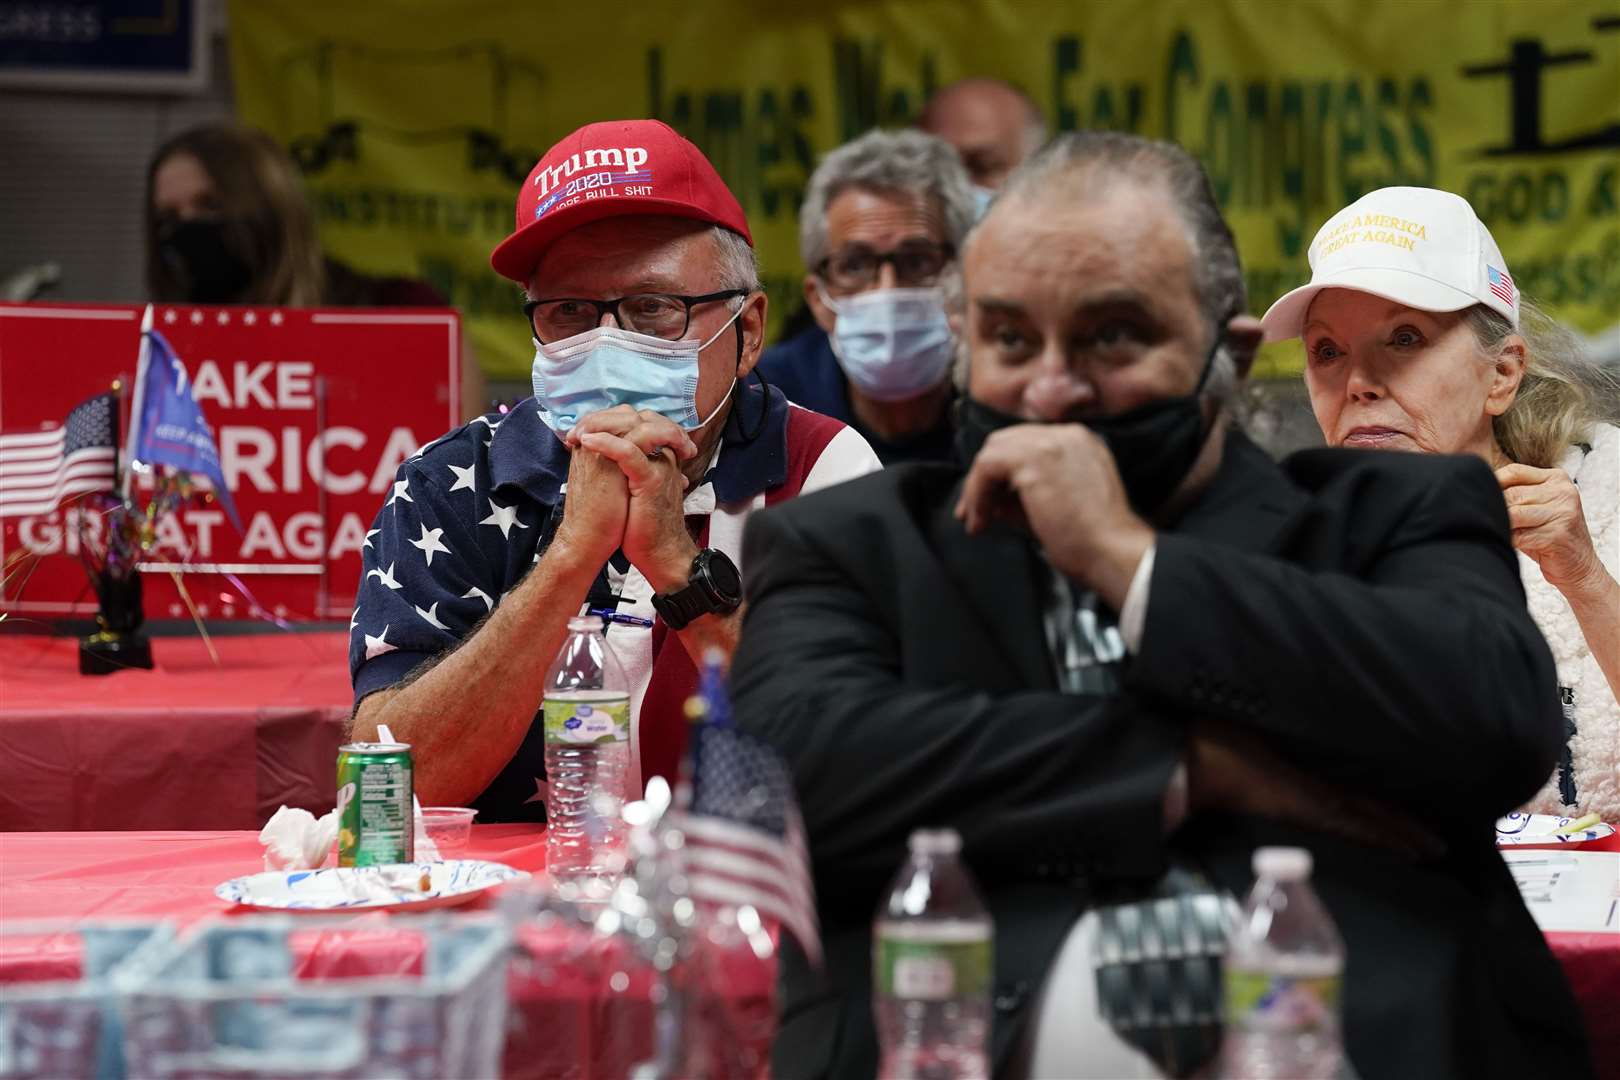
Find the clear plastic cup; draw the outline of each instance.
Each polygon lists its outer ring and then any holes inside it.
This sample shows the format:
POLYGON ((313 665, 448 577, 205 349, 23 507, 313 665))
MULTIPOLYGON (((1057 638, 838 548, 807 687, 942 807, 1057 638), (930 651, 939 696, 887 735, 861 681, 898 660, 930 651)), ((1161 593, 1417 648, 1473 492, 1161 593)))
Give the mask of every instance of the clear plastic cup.
POLYGON ((424 807, 421 812, 424 830, 428 839, 432 841, 442 859, 449 860, 462 858, 467 850, 472 823, 477 811, 471 808, 457 807, 424 807))

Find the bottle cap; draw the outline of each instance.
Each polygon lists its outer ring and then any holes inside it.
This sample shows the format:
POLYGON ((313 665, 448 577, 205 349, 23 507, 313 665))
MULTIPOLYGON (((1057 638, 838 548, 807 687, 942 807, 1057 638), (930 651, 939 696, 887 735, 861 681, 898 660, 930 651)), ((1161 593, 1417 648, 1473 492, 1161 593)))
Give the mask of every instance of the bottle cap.
POLYGON ((604 621, 598 616, 588 614, 571 617, 568 622, 568 630, 578 632, 604 632, 604 621))
POLYGON ((956 830, 948 828, 938 829, 918 829, 911 834, 908 843, 909 850, 914 854, 925 855, 956 855, 961 849, 961 839, 956 830))
POLYGON ((1254 852, 1251 865, 1256 876, 1283 881, 1305 881, 1311 876, 1313 861, 1311 853, 1307 849, 1292 847, 1261 847, 1254 852))

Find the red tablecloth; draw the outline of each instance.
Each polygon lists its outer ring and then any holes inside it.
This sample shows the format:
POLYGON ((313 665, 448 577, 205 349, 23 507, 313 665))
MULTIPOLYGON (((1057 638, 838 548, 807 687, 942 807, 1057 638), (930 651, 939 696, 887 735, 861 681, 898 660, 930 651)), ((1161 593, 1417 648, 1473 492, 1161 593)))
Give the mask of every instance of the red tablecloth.
POLYGON ((342 741, 351 701, 346 662, 347 636, 342 633, 274 633, 212 638, 221 662, 216 667, 200 638, 159 638, 152 641, 155 671, 127 670, 103 677, 78 674, 76 638, 0 636, 0 831, 258 829, 281 804, 323 812, 333 806, 336 748, 342 741))
MULTIPOLYGON (((20 921, 98 918, 166 918, 189 924, 209 916, 244 913, 212 895, 215 884, 260 869, 262 850, 253 833, 79 832, 0 834, 0 927, 15 927, 20 921)), ((511 1005, 505 1053, 506 1080, 624 1075, 629 1066, 653 1053, 652 978, 624 955, 623 944, 559 926, 543 932, 522 927, 507 982, 511 1005)), ((422 945, 403 924, 364 915, 354 931, 310 931, 293 944, 296 976, 305 980, 422 972, 422 945)), ((720 995, 696 1000, 731 1036, 727 1045, 745 1044, 763 1063, 773 1027, 774 963, 736 952, 719 956, 706 978, 720 995)), ((78 976, 81 952, 71 939, 21 937, 0 947, 0 982, 78 976)), ((529 825, 475 826, 465 857, 488 859, 533 872, 544 869, 544 833, 529 825)))
MULTIPOLYGON (((1583 1012, 1599 1080, 1620 1080, 1620 933, 1571 933, 1549 932, 1546 936, 1562 966, 1583 1012)), ((1610 837, 1583 846, 1582 850, 1620 853, 1620 831, 1610 837)))
MULTIPOLYGON (((187 922, 233 910, 211 894, 215 884, 261 867, 261 850, 252 832, 82 832, 78 833, 15 833, 0 835, 0 924, 27 919, 81 919, 89 917, 161 917, 187 922)), ((1620 1079, 1620 1025, 1614 1022, 1616 1003, 1620 1001, 1620 935, 1548 933, 1548 942, 1564 967, 1587 1019, 1600 1076, 1620 1079)), ((467 857, 490 859, 533 872, 544 868, 543 833, 524 825, 474 826, 467 857)), ((596 1028, 606 1024, 600 1001, 592 1000, 579 1015, 594 1015, 596 1028)), ((748 995, 756 1000, 765 990, 754 986, 748 995)), ((1620 850, 1618 838, 1600 847, 1620 850)), ((569 1038, 582 1038, 577 1029, 569 1038)))
MULTIPOLYGON (((0 925, 26 919, 165 918, 188 924, 209 915, 239 910, 212 895, 215 886, 228 879, 262 870, 262 849, 255 832, 77 832, 73 833, 0 833, 0 925)), ((465 858, 487 859, 532 872, 545 867, 544 832, 532 825, 475 825, 465 858)))

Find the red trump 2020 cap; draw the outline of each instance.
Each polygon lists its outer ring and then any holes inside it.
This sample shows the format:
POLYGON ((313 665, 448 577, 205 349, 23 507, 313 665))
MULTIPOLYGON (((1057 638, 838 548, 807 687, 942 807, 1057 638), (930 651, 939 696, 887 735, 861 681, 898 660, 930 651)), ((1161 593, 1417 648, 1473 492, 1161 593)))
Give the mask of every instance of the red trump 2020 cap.
POLYGON ((593 123, 580 128, 554 145, 535 166, 516 199, 516 231, 493 250, 490 264, 500 274, 524 285, 546 249, 565 232, 596 220, 622 215, 665 215, 685 217, 720 225, 753 242, 742 208, 700 149, 661 122, 650 119, 593 123))

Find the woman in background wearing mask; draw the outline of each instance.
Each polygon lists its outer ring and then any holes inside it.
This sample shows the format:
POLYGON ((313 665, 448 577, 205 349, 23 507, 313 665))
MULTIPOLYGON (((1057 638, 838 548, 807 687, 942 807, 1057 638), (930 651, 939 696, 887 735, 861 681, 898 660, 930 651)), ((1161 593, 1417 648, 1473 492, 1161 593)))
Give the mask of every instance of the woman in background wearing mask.
POLYGON ((915 131, 872 131, 826 155, 809 181, 800 219, 800 249, 806 267, 805 298, 816 324, 765 351, 758 369, 795 404, 845 421, 865 438, 884 463, 951 458, 954 340, 946 320, 941 284, 977 215, 971 185, 956 152, 940 138, 915 131))
POLYGON ((1496 242, 1464 198, 1428 188, 1392 187, 1372 191, 1328 220, 1309 248, 1312 281, 1277 300, 1263 320, 1268 340, 1303 339, 1306 383, 1316 419, 1329 446, 1478 456, 1493 470, 1504 495, 1529 611, 1551 647, 1557 665, 1568 740, 1561 764, 1526 809, 1563 816, 1597 812, 1606 822, 1620 821, 1620 491, 1620 381, 1586 359, 1576 338, 1521 297, 1496 242))
MULTIPOLYGON (((183 131, 159 147, 148 169, 146 211, 147 281, 152 300, 165 303, 238 304, 303 307, 448 307, 448 302, 426 282, 401 277, 385 278, 361 274, 333 259, 323 257, 298 170, 284 150, 265 132, 235 124, 210 124, 183 131)), ((485 404, 482 375, 463 335, 461 400, 468 419, 481 413, 485 404)))

